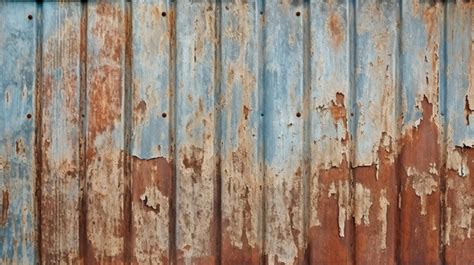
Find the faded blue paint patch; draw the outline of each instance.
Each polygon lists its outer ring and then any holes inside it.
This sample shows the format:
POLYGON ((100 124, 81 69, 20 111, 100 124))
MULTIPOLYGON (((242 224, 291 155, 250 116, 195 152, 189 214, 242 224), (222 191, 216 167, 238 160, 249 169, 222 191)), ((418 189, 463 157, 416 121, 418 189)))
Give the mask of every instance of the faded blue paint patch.
POLYGON ((379 144, 384 133, 393 138, 396 138, 396 105, 397 89, 395 80, 396 76, 398 50, 397 31, 398 14, 399 8, 396 3, 382 3, 375 1, 358 1, 356 9, 356 55, 355 83, 356 107, 354 122, 356 134, 355 165, 370 165, 378 163, 378 154, 379 144))
MULTIPOLYGON (((446 20, 446 58, 447 62, 446 85, 446 105, 448 129, 448 140, 455 146, 474 146, 474 116, 471 110, 474 109, 474 84, 469 84, 469 76, 473 61, 470 57, 474 56, 471 49, 472 37, 472 21, 471 8, 461 7, 462 3, 448 3, 446 20)), ((470 80, 474 80, 473 76, 470 80)))
POLYGON ((133 114, 132 154, 145 159, 161 156, 169 158, 170 152, 170 122, 172 118, 170 104, 175 104, 169 100, 172 98, 170 78, 170 72, 174 70, 170 57, 171 52, 170 41, 171 30, 168 26, 168 16, 162 16, 162 12, 169 11, 169 2, 164 0, 151 4, 146 1, 133 1, 132 6, 132 23, 133 27, 132 34, 132 60, 133 114))
MULTIPOLYGON (((310 6, 311 18, 310 23, 311 37, 310 41, 312 54, 310 58, 319 58, 309 61, 311 68, 311 98, 310 109, 311 139, 313 142, 313 156, 322 159, 317 159, 313 162, 316 167, 321 164, 328 166, 337 165, 342 161, 342 155, 336 159, 339 161, 331 161, 330 157, 324 155, 326 150, 331 150, 340 143, 348 130, 343 123, 343 121, 337 124, 331 114, 330 108, 337 103, 337 94, 339 93, 344 97, 343 102, 346 117, 350 117, 350 65, 348 64, 350 55, 350 43, 348 15, 349 9, 347 3, 328 3, 321 1, 312 1, 310 6)), ((334 150, 334 154, 344 153, 344 150, 334 150)))
POLYGON ((37 260, 37 246, 35 240, 36 232, 34 187, 35 179, 34 139, 35 125, 34 119, 35 69, 35 63, 37 14, 35 3, 0 3, 0 16, 2 20, 0 27, 0 70, 1 74, 0 81, 0 97, 2 101, 0 115, 0 192, 8 192, 10 204, 8 208, 8 213, 5 225, 0 227, 0 259, 2 263, 35 264, 37 260), (28 113, 32 116, 27 118, 28 113), (32 19, 27 18, 31 15, 32 19))
POLYGON ((435 92, 432 88, 434 84, 433 76, 437 75, 437 69, 433 69, 433 65, 439 65, 440 44, 439 36, 442 28, 440 23, 442 20, 442 16, 436 15, 424 18, 422 11, 429 8, 436 9, 438 4, 428 7, 429 3, 421 3, 415 8, 413 1, 402 1, 401 28, 401 59, 400 64, 402 83, 401 82, 402 90, 401 100, 403 111, 403 127, 407 126, 421 119, 423 115, 420 102, 425 95, 430 103, 437 105, 437 100, 433 98, 435 92), (433 47, 437 45, 437 50, 427 50, 431 47, 433 47), (425 75, 429 75, 430 81, 427 82, 425 75))

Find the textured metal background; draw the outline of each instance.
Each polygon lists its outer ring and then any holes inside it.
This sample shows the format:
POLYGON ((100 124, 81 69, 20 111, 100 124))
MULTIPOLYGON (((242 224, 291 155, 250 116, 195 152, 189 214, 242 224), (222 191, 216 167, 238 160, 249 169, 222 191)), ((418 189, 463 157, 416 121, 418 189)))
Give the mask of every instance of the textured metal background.
POLYGON ((195 1, 116 1, 102 2, 1 2, 0 12, 0 263, 5 264, 360 264, 474 264, 474 175, 474 80, 474 8, 468 1, 377 0, 343 1, 195 1))

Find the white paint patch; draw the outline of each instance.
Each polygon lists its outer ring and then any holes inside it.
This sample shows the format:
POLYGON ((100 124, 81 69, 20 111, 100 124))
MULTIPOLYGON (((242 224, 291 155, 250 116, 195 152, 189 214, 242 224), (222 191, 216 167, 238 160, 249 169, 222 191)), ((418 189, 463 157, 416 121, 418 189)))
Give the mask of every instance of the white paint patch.
POLYGON ((328 193, 328 197, 331 197, 333 195, 337 195, 338 205, 338 217, 339 235, 341 238, 345 236, 345 222, 350 218, 352 210, 351 203, 352 203, 350 195, 350 185, 348 180, 344 181, 338 181, 337 186, 334 182, 330 184, 329 192, 328 193))
POLYGON ((447 207, 446 210, 446 221, 444 235, 444 240, 445 244, 449 246, 450 244, 451 223, 452 209, 451 207, 447 207))
POLYGON ((456 171, 460 177, 466 177, 470 174, 469 169, 467 165, 467 158, 462 156, 457 150, 453 150, 448 152, 447 159, 447 168, 456 171))
POLYGON ((354 213, 355 217, 355 222, 357 225, 361 225, 362 221, 366 225, 370 224, 369 214, 370 210, 371 205, 372 207, 371 193, 369 189, 364 187, 361 183, 356 183, 355 194, 355 209, 354 213))
POLYGON ((388 207, 390 204, 386 197, 386 191, 384 188, 381 192, 380 196, 379 201, 380 210, 377 217, 377 220, 381 222, 381 231, 380 236, 381 234, 380 245, 381 249, 386 249, 387 228, 387 222, 388 224, 387 217, 388 207))
POLYGON ((146 187, 146 189, 144 193, 140 196, 140 199, 144 202, 146 206, 154 209, 160 211, 160 206, 163 201, 167 201, 167 198, 161 194, 160 190, 156 187, 152 186, 154 187, 146 187))
POLYGON ((413 177, 412 182, 412 187, 415 191, 415 194, 420 197, 421 201, 421 215, 427 215, 426 206, 426 200, 427 196, 432 194, 433 192, 437 190, 438 184, 434 179, 431 174, 423 172, 419 172, 415 169, 411 167, 407 167, 407 176, 413 177))
POLYGON ((471 238, 472 224, 472 219, 474 215, 474 209, 470 208, 463 208, 462 210, 461 208, 460 221, 460 227, 466 230, 466 238, 470 239, 471 238))

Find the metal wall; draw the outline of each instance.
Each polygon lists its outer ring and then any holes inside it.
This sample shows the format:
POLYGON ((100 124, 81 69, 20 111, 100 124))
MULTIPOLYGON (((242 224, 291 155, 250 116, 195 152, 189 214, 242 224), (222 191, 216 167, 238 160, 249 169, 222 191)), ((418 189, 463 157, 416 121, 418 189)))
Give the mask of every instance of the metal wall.
POLYGON ((0 2, 0 239, 0 264, 11 264, 357 264, 474 264, 474 175, 474 81, 474 15, 471 3, 464 1, 393 0, 273 1, 132 1, 115 1, 103 2, 0 2))

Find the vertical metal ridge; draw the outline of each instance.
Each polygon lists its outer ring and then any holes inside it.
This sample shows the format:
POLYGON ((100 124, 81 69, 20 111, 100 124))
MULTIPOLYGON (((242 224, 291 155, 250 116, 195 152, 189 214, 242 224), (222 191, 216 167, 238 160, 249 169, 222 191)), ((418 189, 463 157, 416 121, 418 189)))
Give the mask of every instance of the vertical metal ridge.
POLYGON ((130 1, 124 1, 124 27, 125 33, 124 70, 123 68, 124 76, 124 88, 123 86, 124 94, 123 102, 124 120, 124 130, 123 139, 124 143, 123 162, 124 192, 123 202, 124 212, 124 233, 123 237, 124 241, 124 261, 129 264, 131 264, 132 250, 131 233, 133 216, 132 199, 132 181, 131 160, 132 148, 131 144, 132 136, 132 105, 133 107, 132 98, 133 93, 132 90, 132 55, 132 32, 133 28, 132 21, 132 6, 130 1))
POLYGON ((260 8, 257 9, 260 15, 259 22, 257 26, 259 34, 258 38, 258 70, 259 86, 258 86, 260 118, 259 127, 259 146, 261 147, 259 151, 259 158, 260 162, 259 165, 262 176, 262 206, 261 227, 262 245, 260 262, 262 265, 267 263, 266 258, 266 237, 267 239, 266 230, 266 217, 267 213, 266 196, 267 198, 266 178, 265 141, 263 136, 265 132, 265 125, 266 121, 264 112, 266 107, 267 102, 265 99, 265 67, 266 65, 264 48, 267 34, 265 28, 262 28, 264 24, 265 20, 266 3, 265 0, 259 0, 260 8))
POLYGON ((401 223, 401 209, 400 205, 401 193, 402 190, 401 185, 401 178, 400 174, 402 165, 399 157, 401 152, 399 144, 400 144, 402 135, 403 121, 402 99, 403 95, 403 73, 402 69, 404 57, 402 55, 402 51, 403 11, 403 1, 399 1, 399 20, 398 39, 397 37, 398 45, 398 53, 396 57, 398 59, 396 67, 397 71, 397 80, 398 84, 396 86, 397 92, 395 108, 396 108, 395 112, 397 119, 397 151, 398 155, 396 156, 395 163, 395 176, 397 176, 396 183, 397 181, 397 205, 395 205, 396 209, 395 236, 395 260, 396 264, 400 264, 401 255, 401 229, 400 231, 401 223))
POLYGON ((176 77, 177 71, 177 62, 176 57, 177 53, 176 36, 176 20, 177 14, 176 1, 172 0, 168 2, 170 10, 169 11, 168 21, 170 33, 170 44, 169 46, 170 50, 169 63, 170 67, 168 71, 169 75, 169 85, 170 95, 169 99, 170 105, 169 110, 170 122, 169 127, 170 149, 170 162, 172 169, 171 191, 169 201, 169 243, 169 252, 170 264, 177 264, 177 255, 176 251, 177 247, 176 242, 177 222, 176 221, 177 209, 176 205, 177 197, 177 155, 176 144, 177 132, 176 128, 177 120, 177 95, 176 97, 177 89, 177 81, 176 77))
POLYGON ((36 9, 36 27, 35 31, 36 37, 35 71, 35 97, 34 101, 35 107, 35 138, 34 149, 36 169, 35 190, 35 200, 34 205, 36 217, 35 216, 37 229, 36 238, 36 246, 38 257, 38 263, 42 264, 42 246, 41 242, 42 238, 42 209, 41 205, 42 199, 42 190, 43 164, 42 137, 42 133, 43 99, 43 30, 42 26, 43 26, 42 2, 41 0, 37 2, 36 9))
POLYGON ((86 185, 87 181, 87 161, 86 157, 87 137, 87 56, 87 43, 88 11, 87 0, 81 0, 81 14, 80 37, 80 90, 79 95, 80 97, 79 102, 80 120, 79 122, 80 126, 79 161, 80 165, 79 180, 80 191, 79 214, 79 256, 84 263, 88 254, 89 256, 89 246, 87 238, 87 189, 86 185))
POLYGON ((311 55, 311 19, 311 6, 309 1, 302 1, 303 9, 302 15, 303 23, 303 51, 302 55, 303 67, 303 139, 303 165, 304 167, 302 176, 303 204, 303 245, 305 249, 304 254, 304 263, 309 265, 310 259, 309 235, 310 223, 310 216, 311 174, 312 170, 311 159, 312 155, 311 134, 312 123, 311 114, 312 99, 311 94, 311 60, 313 59, 311 55))
MULTIPOLYGON (((395 109, 396 122, 397 134, 397 143, 401 141, 402 121, 402 98, 403 94, 402 81, 402 73, 401 69, 402 65, 402 60, 403 58, 401 53, 402 51, 401 42, 402 34, 402 11, 403 1, 399 1, 398 19, 399 27, 397 33, 397 55, 394 57, 397 59, 395 68, 396 70, 396 86, 395 109)), ((400 170, 401 166, 399 156, 398 154, 395 159, 394 168, 396 178, 397 188, 397 199, 396 212, 395 233, 394 237, 395 243, 395 261, 398 265, 400 262, 400 232, 401 214, 401 208, 397 206, 400 199, 401 189, 401 185, 400 170)), ((399 155, 400 151, 399 145, 397 144, 397 149, 396 151, 399 155)))
MULTIPOLYGON (((348 68, 349 74, 349 91, 350 97, 349 102, 350 114, 349 131, 351 135, 349 146, 349 154, 348 156, 350 160, 349 165, 349 180, 351 184, 350 196, 351 198, 351 205, 354 209, 355 201, 354 193, 355 189, 354 172, 354 163, 356 158, 357 134, 358 114, 357 101, 356 72, 357 62, 357 25, 356 27, 357 19, 357 0, 348 0, 348 21, 350 21, 350 26, 348 32, 348 37, 349 43, 348 47, 349 51, 349 64, 348 68)), ((356 263, 356 248, 355 225, 355 219, 351 218, 352 241, 351 252, 352 259, 355 265, 356 263)))
POLYGON ((447 167, 448 143, 447 134, 448 130, 447 99, 447 64, 448 60, 447 53, 447 28, 448 24, 447 19, 447 13, 450 5, 449 1, 443 2, 443 24, 440 39, 440 51, 441 53, 440 57, 439 76, 440 80, 439 95, 440 123, 441 136, 440 151, 441 158, 440 179, 440 195, 441 199, 440 206, 440 214, 439 218, 440 228, 439 234, 440 238, 439 254, 441 264, 446 264, 445 241, 445 235, 446 213, 445 209, 447 204, 445 200, 447 191, 446 189, 447 167))
POLYGON ((222 262, 222 197, 222 181, 221 162, 222 154, 221 150, 222 140, 222 119, 221 92, 222 86, 221 82, 222 62, 221 50, 222 48, 222 1, 217 1, 215 5, 215 11, 214 30, 217 43, 215 46, 214 65, 214 107, 215 113, 214 117, 215 131, 214 148, 217 158, 215 166, 214 197, 215 226, 215 232, 216 236, 215 241, 215 246, 216 264, 220 265, 222 262))

